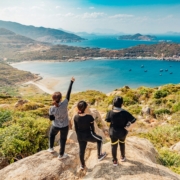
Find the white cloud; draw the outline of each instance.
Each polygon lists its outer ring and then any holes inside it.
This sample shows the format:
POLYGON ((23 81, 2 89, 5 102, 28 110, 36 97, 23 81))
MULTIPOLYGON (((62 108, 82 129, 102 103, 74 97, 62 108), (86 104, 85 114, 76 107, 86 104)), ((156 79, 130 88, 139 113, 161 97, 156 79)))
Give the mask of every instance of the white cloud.
POLYGON ((95 9, 95 7, 89 7, 89 9, 95 9))
POLYGON ((3 12, 7 11, 12 12, 25 10, 25 8, 21 7, 13 6, 15 7, 9 7, 2 9, 3 12))
POLYGON ((91 13, 84 13, 81 17, 84 19, 92 19, 90 18, 94 19, 101 18, 105 16, 105 15, 107 15, 102 12, 95 12, 91 13))
POLYGON ((41 7, 35 6, 33 6, 29 9, 34 10, 43 10, 43 8, 41 7))
POLYGON ((81 8, 79 7, 76 9, 81 10, 81 8))
POLYGON ((72 13, 68 13, 63 16, 65 17, 73 17, 75 15, 72 13))
POLYGON ((117 19, 122 18, 129 18, 134 17, 134 15, 128 14, 115 14, 117 15, 109 16, 109 18, 117 19))
POLYGON ((61 6, 57 6, 54 8, 59 9, 61 8, 61 6))

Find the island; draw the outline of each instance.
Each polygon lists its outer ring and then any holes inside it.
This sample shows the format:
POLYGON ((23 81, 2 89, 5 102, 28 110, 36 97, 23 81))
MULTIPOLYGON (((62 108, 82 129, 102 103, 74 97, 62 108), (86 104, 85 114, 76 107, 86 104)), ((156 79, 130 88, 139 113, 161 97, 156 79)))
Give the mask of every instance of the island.
POLYGON ((142 40, 140 41, 144 40, 142 41, 148 41, 155 40, 158 38, 155 36, 147 35, 143 35, 139 33, 132 35, 123 35, 118 37, 117 39, 120 40, 142 40))

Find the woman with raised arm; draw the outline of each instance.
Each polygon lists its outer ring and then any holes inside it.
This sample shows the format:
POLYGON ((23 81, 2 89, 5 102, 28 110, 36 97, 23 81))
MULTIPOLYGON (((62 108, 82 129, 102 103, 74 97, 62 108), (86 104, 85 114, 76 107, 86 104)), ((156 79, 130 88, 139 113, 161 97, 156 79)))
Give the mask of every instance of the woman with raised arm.
POLYGON ((136 120, 130 113, 125 110, 121 108, 123 103, 123 98, 119 96, 118 96, 114 98, 113 103, 113 109, 107 113, 107 115, 105 120, 109 123, 110 123, 110 127, 109 132, 111 140, 112 153, 113 159, 113 165, 116 166, 118 165, 117 156, 117 152, 118 142, 120 146, 121 158, 120 156, 120 161, 125 161, 125 141, 127 133, 128 133, 126 129, 128 127, 132 124, 130 123, 134 123, 136 120))
POLYGON ((76 131, 79 144, 80 152, 79 151, 81 165, 79 169, 84 170, 85 166, 85 163, 84 156, 87 143, 88 142, 97 142, 97 156, 99 161, 100 161, 106 156, 106 152, 104 153, 101 152, 102 146, 102 137, 96 134, 95 135, 94 124, 94 119, 91 115, 86 113, 87 106, 88 106, 86 102, 85 101, 81 101, 77 104, 78 114, 74 116, 74 120, 75 130, 76 131))
POLYGON ((67 157, 67 154, 63 153, 65 152, 65 146, 67 138, 69 126, 68 109, 67 110, 69 99, 70 101, 70 96, 73 83, 76 80, 73 78, 72 77, 67 93, 66 97, 63 102, 62 99, 62 94, 59 92, 55 92, 52 96, 53 104, 54 105, 50 107, 49 112, 49 118, 52 122, 52 125, 50 129, 49 140, 49 147, 48 151, 52 153, 54 152, 53 146, 54 146, 55 137, 60 130, 60 150, 59 154, 58 159, 63 159, 67 157))

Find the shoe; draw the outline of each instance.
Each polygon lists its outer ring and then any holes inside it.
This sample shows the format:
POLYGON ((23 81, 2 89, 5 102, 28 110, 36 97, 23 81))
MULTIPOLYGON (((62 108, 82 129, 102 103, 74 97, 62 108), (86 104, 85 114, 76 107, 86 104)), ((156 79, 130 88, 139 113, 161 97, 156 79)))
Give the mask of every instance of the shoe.
POLYGON ((59 160, 67 158, 68 156, 65 152, 63 155, 59 155, 58 158, 59 160))
POLYGON ((49 148, 49 149, 46 150, 51 153, 55 152, 53 148, 49 148))
POLYGON ((113 166, 117 166, 118 164, 117 160, 113 160, 113 166))
POLYGON ((124 162, 126 160, 125 156, 120 158, 121 162, 124 162))
POLYGON ((81 168, 79 169, 83 171, 86 167, 85 165, 81 165, 80 167, 81 168))
POLYGON ((100 161, 105 158, 107 154, 106 153, 106 152, 102 154, 98 157, 99 162, 100 161))

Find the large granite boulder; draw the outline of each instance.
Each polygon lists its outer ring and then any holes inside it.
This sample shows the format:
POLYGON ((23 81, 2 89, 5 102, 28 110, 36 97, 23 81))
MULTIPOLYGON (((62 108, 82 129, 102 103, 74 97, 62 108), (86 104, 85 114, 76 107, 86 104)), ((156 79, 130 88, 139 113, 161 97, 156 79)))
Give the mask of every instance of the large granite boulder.
MULTIPOLYGON (((152 144, 148 140, 135 137, 128 137, 126 143, 126 153, 127 161, 120 163, 116 168, 112 164, 111 147, 110 143, 103 144, 103 151, 106 151, 108 154, 106 158, 100 162, 97 160, 97 156, 96 143, 88 143, 85 157, 86 161, 87 171, 79 171, 79 149, 78 144, 68 140, 66 147, 66 153, 68 153, 68 158, 61 160, 57 159, 59 147, 55 148, 56 152, 52 154, 46 151, 42 151, 38 153, 18 161, 6 167, 0 171, 0 180, 76 180, 80 179, 91 180, 132 180, 179 180, 180 176, 174 173, 167 168, 156 163, 157 153, 152 144)), ((118 149, 118 158, 120 157, 118 149)))

